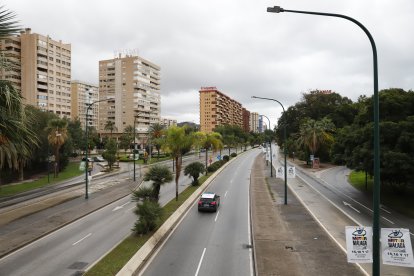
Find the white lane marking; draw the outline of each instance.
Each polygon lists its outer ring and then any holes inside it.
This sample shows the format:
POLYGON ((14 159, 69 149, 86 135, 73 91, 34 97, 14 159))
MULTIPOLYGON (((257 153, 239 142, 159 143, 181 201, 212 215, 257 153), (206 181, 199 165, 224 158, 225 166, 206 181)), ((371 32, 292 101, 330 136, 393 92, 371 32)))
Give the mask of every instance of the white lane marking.
POLYGON ((73 246, 81 242, 93 234, 91 233, 90 233, 84 237, 76 242, 72 244, 73 246))
POLYGON ((204 249, 201 257, 196 271, 195 276, 198 276, 199 271, 202 263, 203 259, 206 249, 205 247, 204 249))
POLYGON ((226 191, 224 197, 226 197, 228 192, 229 191, 226 191))
POLYGON ((410 232, 410 234, 414 236, 414 234, 410 232))
POLYGON ((355 211, 359 213, 360 213, 360 211, 352 206, 351 204, 344 201, 343 202, 344 205, 349 207, 355 211))
POLYGON ((216 222, 219 215, 219 212, 221 211, 218 211, 215 218, 215 222, 216 222))
POLYGON ((386 213, 390 214, 392 213, 384 208, 385 207, 387 207, 381 204, 380 205, 381 210, 385 211, 386 213))
POLYGON ((131 202, 129 201, 119 206, 117 206, 111 211, 116 211, 123 208, 124 207, 131 202))
POLYGON ((383 219, 391 223, 392 224, 396 224, 394 222, 388 219, 383 216, 381 216, 383 219))

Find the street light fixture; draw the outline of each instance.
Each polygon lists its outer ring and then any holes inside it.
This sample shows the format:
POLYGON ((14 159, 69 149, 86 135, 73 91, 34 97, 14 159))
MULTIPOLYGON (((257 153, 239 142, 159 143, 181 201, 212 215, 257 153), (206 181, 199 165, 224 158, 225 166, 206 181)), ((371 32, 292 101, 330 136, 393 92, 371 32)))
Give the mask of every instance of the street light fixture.
POLYGON ((379 226, 380 200, 380 157, 379 128, 379 106, 378 83, 378 71, 377 52, 375 42, 367 28, 358 21, 348 16, 340 14, 327 13, 292 10, 288 10, 284 9, 279 6, 272 7, 268 7, 267 12, 277 13, 286 12, 305 14, 335 17, 343 18, 352 22, 359 26, 366 34, 371 44, 373 55, 373 75, 374 93, 373 97, 374 105, 374 176, 373 205, 373 262, 372 271, 374 276, 380 275, 380 250, 379 246, 380 230, 379 226))
POLYGON ((94 104, 100 102, 105 101, 112 100, 114 99, 109 98, 108 99, 104 99, 92 102, 93 103, 86 103, 87 107, 85 121, 85 134, 86 138, 85 149, 85 160, 86 164, 85 169, 85 199, 88 199, 88 180, 89 182, 88 175, 89 164, 88 157, 88 121, 89 111, 94 104))
POLYGON ((287 153, 287 143, 286 130, 287 120, 284 107, 278 100, 270 98, 266 98, 262 97, 252 96, 252 98, 262 99, 267 100, 275 101, 279 103, 281 106, 283 110, 283 115, 285 116, 284 133, 284 178, 285 182, 284 197, 284 204, 287 205, 287 163, 286 159, 287 153))
MULTIPOLYGON (((269 142, 270 146, 270 153, 271 169, 271 177, 273 177, 273 172, 272 157, 272 149, 271 142, 272 144, 272 140, 271 138, 269 142)), ((270 129, 270 122, 269 118, 265 115, 260 115, 263 117, 267 118, 269 127, 269 131, 270 129)))

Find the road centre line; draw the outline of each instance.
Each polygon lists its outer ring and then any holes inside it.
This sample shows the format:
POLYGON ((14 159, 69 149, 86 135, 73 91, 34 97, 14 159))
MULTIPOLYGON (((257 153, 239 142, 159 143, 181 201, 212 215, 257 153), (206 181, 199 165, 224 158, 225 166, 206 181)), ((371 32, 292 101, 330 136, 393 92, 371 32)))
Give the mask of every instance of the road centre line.
POLYGON ((93 234, 91 233, 90 233, 84 237, 76 242, 72 244, 73 246, 81 242, 93 234))
POLYGON ((198 276, 199 271, 202 263, 203 259, 206 249, 205 247, 204 249, 201 257, 196 271, 195 276, 198 276))
POLYGON ((391 223, 391 224, 395 224, 395 223, 388 219, 383 216, 381 216, 383 219, 391 223))

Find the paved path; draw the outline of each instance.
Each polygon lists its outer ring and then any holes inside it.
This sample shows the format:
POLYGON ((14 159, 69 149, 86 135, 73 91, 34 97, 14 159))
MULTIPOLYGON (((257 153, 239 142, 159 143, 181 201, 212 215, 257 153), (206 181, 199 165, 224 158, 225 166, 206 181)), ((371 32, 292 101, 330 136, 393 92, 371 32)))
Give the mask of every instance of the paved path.
POLYGON ((280 275, 364 275, 356 265, 348 263, 345 254, 311 216, 292 193, 288 190, 288 204, 284 206, 284 183, 283 179, 270 178, 270 166, 266 166, 262 154, 255 161, 251 177, 251 191, 252 213, 253 230, 257 275, 273 276, 280 275))

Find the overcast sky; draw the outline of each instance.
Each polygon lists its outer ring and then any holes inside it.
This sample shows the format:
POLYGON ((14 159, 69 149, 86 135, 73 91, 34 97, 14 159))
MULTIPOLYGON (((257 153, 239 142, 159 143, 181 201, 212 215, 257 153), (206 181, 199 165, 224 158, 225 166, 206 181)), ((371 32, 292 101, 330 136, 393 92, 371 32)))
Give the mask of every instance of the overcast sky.
POLYGON ((114 58, 114 51, 137 49, 140 56, 160 66, 161 74, 162 116, 199 123, 199 89, 203 86, 215 86, 222 92, 236 100, 249 110, 268 116, 273 126, 281 114, 281 109, 276 102, 263 100, 251 99, 252 95, 277 99, 287 108, 301 99, 303 93, 315 89, 332 90, 355 101, 360 94, 373 95, 372 51, 368 38, 358 26, 344 19, 291 13, 274 14, 265 12, 268 6, 279 5, 286 9, 338 13, 350 16, 362 23, 371 33, 377 45, 379 65, 379 89, 397 87, 414 90, 414 0, 348 0, 344 1, 320 0, 281 0, 277 1, 251 0, 211 0, 207 1, 187 0, 59 0, 2 0, 1 5, 17 14, 22 27, 30 27, 32 31, 72 45, 72 78, 98 84, 98 60, 114 58))

